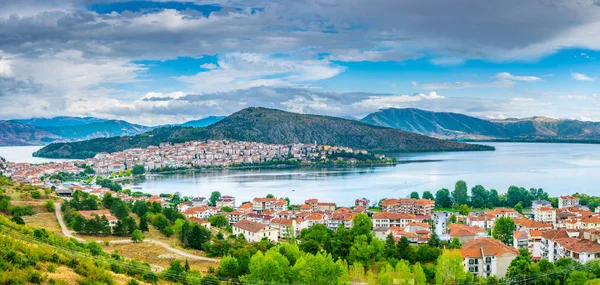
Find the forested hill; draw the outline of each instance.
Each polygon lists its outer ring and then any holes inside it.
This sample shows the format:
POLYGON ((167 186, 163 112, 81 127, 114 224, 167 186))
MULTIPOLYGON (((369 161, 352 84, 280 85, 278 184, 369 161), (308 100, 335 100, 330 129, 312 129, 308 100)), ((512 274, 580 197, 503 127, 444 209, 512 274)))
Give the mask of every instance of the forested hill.
POLYGON ((375 126, 355 121, 333 117, 292 113, 279 110, 263 108, 247 108, 233 114, 217 123, 205 128, 169 127, 156 129, 147 133, 134 136, 97 139, 80 142, 51 144, 38 151, 34 155, 43 157, 66 158, 88 158, 99 152, 114 152, 136 147, 145 147, 163 142, 177 143, 191 140, 214 139, 225 139, 285 144, 290 143, 311 143, 346 146, 358 149, 367 149, 373 151, 460 151, 493 150, 493 147, 471 144, 467 144, 437 139, 396 129, 375 126))

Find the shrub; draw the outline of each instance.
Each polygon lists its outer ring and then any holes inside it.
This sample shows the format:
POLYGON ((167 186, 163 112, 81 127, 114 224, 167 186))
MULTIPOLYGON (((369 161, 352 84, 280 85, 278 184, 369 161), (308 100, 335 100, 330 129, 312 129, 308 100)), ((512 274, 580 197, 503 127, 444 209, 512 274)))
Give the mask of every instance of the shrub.
POLYGON ((31 193, 31 197, 35 199, 40 199, 42 196, 41 192, 38 190, 33 191, 31 193))
POLYGON ((56 271, 56 266, 54 264, 50 264, 47 268, 46 270, 50 273, 52 273, 56 271))
POLYGON ((46 200, 45 204, 44 204, 48 212, 53 212, 54 210, 54 204, 52 200, 46 200))

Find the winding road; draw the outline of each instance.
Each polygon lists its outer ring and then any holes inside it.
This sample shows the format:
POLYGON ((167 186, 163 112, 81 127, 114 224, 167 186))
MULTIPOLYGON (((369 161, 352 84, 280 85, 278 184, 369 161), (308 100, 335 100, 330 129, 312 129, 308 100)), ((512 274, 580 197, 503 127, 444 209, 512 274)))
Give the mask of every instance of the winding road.
MULTIPOLYGON (((191 254, 181 250, 174 248, 167 244, 161 241, 157 240, 150 239, 146 239, 142 242, 147 242, 155 244, 161 246, 167 250, 174 253, 185 257, 190 259, 214 262, 218 263, 221 260, 191 254)), ((62 230, 62 232, 66 237, 73 238, 81 242, 88 241, 75 236, 74 236, 72 231, 67 228, 61 213, 60 207, 60 203, 55 203, 55 213, 62 230)), ((121 239, 119 240, 110 240, 109 243, 132 243, 131 239, 121 239)), ((96 241, 101 243, 104 241, 96 241)))

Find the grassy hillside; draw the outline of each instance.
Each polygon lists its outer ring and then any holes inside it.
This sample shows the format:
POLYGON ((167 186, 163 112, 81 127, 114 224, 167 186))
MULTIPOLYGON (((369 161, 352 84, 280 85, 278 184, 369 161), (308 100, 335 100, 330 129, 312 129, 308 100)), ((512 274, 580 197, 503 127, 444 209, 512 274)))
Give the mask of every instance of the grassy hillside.
POLYGON ((48 145, 34 154, 41 157, 82 158, 90 157, 99 152, 112 152, 137 147, 144 147, 165 142, 177 143, 191 140, 212 139, 225 139, 251 141, 270 143, 313 143, 346 146, 359 149, 367 149, 373 151, 455 151, 492 150, 493 148, 485 146, 459 143, 437 139, 403 131, 370 125, 360 122, 333 117, 300 114, 265 108, 246 108, 206 128, 167 127, 154 130, 137 136, 90 140, 85 142, 59 143, 48 145))

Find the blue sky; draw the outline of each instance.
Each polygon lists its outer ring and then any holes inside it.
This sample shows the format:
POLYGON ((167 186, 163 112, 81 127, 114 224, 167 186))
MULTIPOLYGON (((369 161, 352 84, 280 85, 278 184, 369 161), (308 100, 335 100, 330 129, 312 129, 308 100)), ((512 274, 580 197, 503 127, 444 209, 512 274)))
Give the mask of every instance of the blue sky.
POLYGON ((176 123, 212 115, 227 115, 249 106, 263 106, 297 112, 359 117, 380 109, 413 107, 436 111, 458 112, 490 119, 536 116, 600 121, 600 99, 598 91, 600 36, 600 8, 592 2, 493 0, 483 2, 424 0, 385 1, 381 0, 332 2, 319 0, 281 1, 109 1, 9 0, 0 11, 0 95, 5 103, 0 106, 0 119, 28 117, 87 116, 122 119, 148 125, 176 123))

